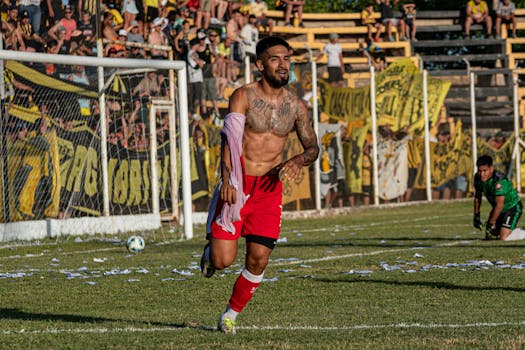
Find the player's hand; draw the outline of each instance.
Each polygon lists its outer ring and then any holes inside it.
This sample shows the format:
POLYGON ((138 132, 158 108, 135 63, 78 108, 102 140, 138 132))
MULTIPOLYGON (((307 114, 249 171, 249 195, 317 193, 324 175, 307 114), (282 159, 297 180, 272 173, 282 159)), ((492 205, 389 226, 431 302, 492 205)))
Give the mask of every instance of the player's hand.
POLYGON ((483 226, 483 224, 480 218, 480 216, 479 214, 475 214, 473 220, 473 226, 476 228, 481 230, 483 226))
POLYGON ((221 198, 222 200, 230 205, 235 204, 236 202, 236 193, 237 191, 234 186, 233 186, 228 182, 223 182, 220 192, 221 198))
POLYGON ((290 180, 296 180, 299 176, 301 172, 302 168, 304 164, 304 160, 302 156, 295 156, 284 163, 281 168, 279 172, 279 177, 281 181, 290 180))
POLYGON ((494 224, 490 224, 487 220, 487 222, 485 225, 485 239, 488 240, 495 240, 499 238, 497 232, 496 233, 496 228, 494 224))

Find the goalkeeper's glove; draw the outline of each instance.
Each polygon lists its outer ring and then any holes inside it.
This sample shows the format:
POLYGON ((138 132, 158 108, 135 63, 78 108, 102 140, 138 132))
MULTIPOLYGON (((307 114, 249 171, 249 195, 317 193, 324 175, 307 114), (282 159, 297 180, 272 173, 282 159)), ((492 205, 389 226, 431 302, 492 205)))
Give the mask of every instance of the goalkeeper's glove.
POLYGON ((488 240, 495 240, 499 239, 499 237, 496 231, 496 227, 488 222, 485 225, 485 239, 488 240))

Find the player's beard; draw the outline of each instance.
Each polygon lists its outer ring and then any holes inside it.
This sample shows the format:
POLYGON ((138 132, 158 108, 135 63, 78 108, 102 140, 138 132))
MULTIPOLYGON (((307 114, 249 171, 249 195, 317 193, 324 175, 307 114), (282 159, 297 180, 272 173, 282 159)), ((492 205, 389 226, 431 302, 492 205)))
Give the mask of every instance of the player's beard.
POLYGON ((267 75, 266 79, 269 85, 273 88, 280 88, 286 86, 288 83, 289 78, 289 74, 285 74, 287 75, 282 77, 277 73, 274 75, 267 75))

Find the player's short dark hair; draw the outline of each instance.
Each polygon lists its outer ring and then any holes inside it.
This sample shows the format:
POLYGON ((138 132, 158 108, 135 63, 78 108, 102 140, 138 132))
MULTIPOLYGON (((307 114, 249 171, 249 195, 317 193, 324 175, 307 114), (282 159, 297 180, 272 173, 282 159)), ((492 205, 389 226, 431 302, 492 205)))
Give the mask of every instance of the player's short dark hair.
POLYGON ((258 60, 264 52, 265 52, 272 47, 277 46, 283 46, 288 50, 292 49, 291 48, 287 41, 279 37, 275 36, 269 36, 262 39, 257 43, 256 50, 256 56, 258 60))
POLYGON ((491 156, 487 155, 483 155, 479 157, 476 163, 477 166, 489 166, 489 167, 493 165, 493 160, 491 156))

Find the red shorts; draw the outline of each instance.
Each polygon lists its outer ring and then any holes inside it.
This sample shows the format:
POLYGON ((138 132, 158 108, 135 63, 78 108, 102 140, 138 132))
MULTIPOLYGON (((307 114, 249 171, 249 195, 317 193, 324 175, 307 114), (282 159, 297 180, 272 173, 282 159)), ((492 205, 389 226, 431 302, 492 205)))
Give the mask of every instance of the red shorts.
MULTIPOLYGON (((254 176, 244 175, 244 193, 249 197, 240 212, 241 220, 233 223, 235 230, 235 234, 226 231, 213 220, 211 227, 211 236, 216 239, 233 240, 237 239, 241 236, 251 235, 263 237, 277 240, 280 232, 281 224, 282 200, 282 183, 277 176, 254 176)), ((220 199, 214 216, 216 217, 221 210, 224 202, 220 199)))

